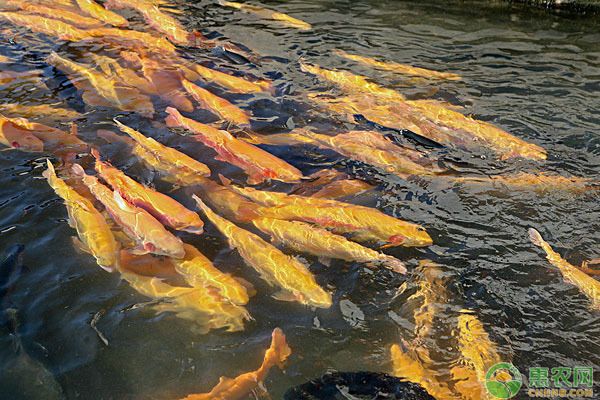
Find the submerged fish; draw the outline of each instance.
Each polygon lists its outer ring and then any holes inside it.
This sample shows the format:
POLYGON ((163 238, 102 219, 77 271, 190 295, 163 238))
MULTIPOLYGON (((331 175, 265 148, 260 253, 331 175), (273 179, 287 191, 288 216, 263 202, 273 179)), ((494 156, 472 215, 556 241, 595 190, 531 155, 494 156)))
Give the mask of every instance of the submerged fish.
POLYGON ((43 174, 48 181, 49 185, 53 188, 57 195, 63 199, 69 215, 69 224, 76 230, 84 248, 89 249, 89 252, 96 258, 98 265, 107 270, 110 271, 117 267, 119 247, 111 230, 103 215, 96 209, 91 201, 81 195, 62 180, 58 178, 50 161, 47 161, 48 168, 43 174))
POLYGON ((105 7, 116 9, 133 9, 140 13, 148 24, 154 29, 166 35, 172 41, 177 44, 184 45, 190 45, 193 37, 191 33, 186 31, 184 28, 176 19, 160 10, 157 5, 147 0, 109 0, 105 2, 105 7))
MULTIPOLYGON (((408 100, 402 95, 394 90, 385 88, 375 83, 368 81, 365 77, 345 71, 329 70, 313 65, 301 63, 301 69, 335 84, 352 95, 362 94, 371 96, 380 107, 387 107, 389 112, 400 112, 410 119, 419 116, 446 129, 442 131, 433 129, 433 137, 428 136, 429 131, 421 129, 418 133, 443 144, 465 147, 472 147, 477 144, 485 146, 497 153, 504 159, 519 157, 542 160, 546 158, 546 151, 539 146, 525 141, 487 122, 477 120, 435 103, 408 100), (389 103, 393 105, 391 109, 389 103)), ((409 126, 404 126, 403 129, 413 129, 409 126)), ((417 120, 415 125, 419 125, 417 120)))
POLYGON ((249 299, 248 288, 253 289, 250 284, 229 274, 224 273, 217 269, 210 260, 193 246, 184 243, 186 254, 184 258, 180 260, 173 260, 176 271, 181 274, 192 287, 197 287, 202 286, 215 288, 221 296, 235 304, 244 305, 248 303, 249 299))
POLYGON ((0 12, 0 17, 4 18, 14 24, 21 27, 25 27, 35 32, 57 37, 62 40, 75 41, 80 41, 92 37, 88 30, 81 29, 57 19, 51 18, 47 18, 42 16, 25 14, 14 12, 0 12))
POLYGON ((164 228, 161 223, 145 210, 129 204, 120 196, 119 192, 111 190, 100 182, 96 177, 86 174, 82 167, 77 164, 73 164, 73 172, 81 179, 98 201, 102 203, 115 222, 122 228, 126 234, 134 240, 139 247, 135 250, 140 253, 150 253, 167 256, 175 258, 183 258, 185 254, 182 241, 164 228))
POLYGON ((451 372, 455 380, 458 380, 454 387, 464 398, 471 399, 489 399, 485 385, 486 380, 485 376, 489 368, 502 360, 497 350, 496 345, 492 342, 484 328, 482 322, 474 315, 463 311, 458 318, 458 341, 461 354, 458 364, 452 368, 451 372))
POLYGON ((564 191, 576 193, 582 193, 591 190, 598 190, 591 179, 573 176, 569 177, 558 175, 543 173, 532 173, 520 172, 514 174, 485 176, 461 177, 456 177, 450 178, 456 183, 463 183, 471 185, 488 185, 504 187, 511 190, 533 190, 537 192, 549 192, 564 191))
POLYGON ((224 120, 239 126, 249 126, 250 122, 249 113, 245 111, 226 100, 197 85, 190 82, 184 79, 182 83, 187 92, 199 103, 201 107, 217 115, 224 120))
POLYGON ((145 136, 141 133, 117 121, 115 121, 120 130, 130 136, 137 144, 134 150, 135 154, 141 158, 151 166, 169 175, 173 176, 174 180, 181 180, 190 184, 210 175, 210 170, 206 165, 182 153, 177 150, 164 145, 151 138, 145 136))
POLYGON ((332 303, 331 294, 322 289, 316 281, 314 276, 305 265, 298 260, 284 253, 258 236, 239 227, 215 213, 194 194, 194 198, 207 217, 219 230, 228 239, 229 245, 237 250, 246 263, 257 271, 265 281, 274 286, 278 286, 282 291, 274 296, 278 300, 290 301, 296 301, 302 304, 323 308, 329 308, 332 303))
POLYGON ((92 153, 96 159, 95 168, 98 173, 102 178, 106 182, 125 199, 134 205, 147 211, 162 223, 174 229, 197 234, 203 233, 203 223, 198 214, 188 209, 172 198, 143 185, 139 183, 108 163, 101 161, 100 156, 94 149, 92 153))
POLYGON ((393 375, 421 385, 431 395, 437 400, 454 400, 456 397, 445 384, 439 381, 436 375, 435 371, 430 370, 422 365, 420 361, 412 357, 408 352, 403 350, 401 346, 394 344, 390 348, 393 367, 393 375))
POLYGON ((87 31, 95 40, 114 44, 128 48, 132 48, 136 50, 147 51, 169 54, 175 54, 176 48, 173 44, 163 37, 156 36, 151 33, 128 29, 121 29, 110 27, 101 27, 99 28, 91 29, 87 31))
POLYGON ((171 127, 182 127, 194 132, 193 138, 214 149, 218 154, 217 160, 227 162, 240 168, 249 175, 248 182, 252 184, 260 183, 269 179, 273 179, 288 182, 296 182, 302 178, 302 173, 297 169, 286 162, 259 148, 233 137, 229 132, 217 129, 182 116, 176 109, 170 107, 165 110, 169 115, 166 120, 167 125, 171 127))
POLYGON ((113 12, 108 10, 104 7, 100 5, 93 0, 75 0, 80 9, 86 14, 96 19, 108 24, 119 27, 124 27, 128 26, 128 21, 123 17, 113 12))
POLYGON ((286 26, 296 28, 302 30, 309 30, 313 27, 309 23, 290 16, 286 14, 271 10, 265 8, 244 3, 233 2, 229 1, 219 0, 219 3, 224 6, 235 8, 258 16, 265 19, 270 19, 278 22, 286 26))
POLYGON ((533 244, 541 248, 546 252, 548 261, 553 265, 558 268, 563 276, 564 280, 574 285, 591 300, 591 309, 600 310, 600 281, 598 281, 565 260, 556 252, 552 248, 542 237, 536 229, 529 228, 529 236, 533 244))
POLYGON ((63 108, 55 107, 51 105, 42 104, 38 105, 28 105, 16 103, 6 103, 4 104, 0 104, 0 112, 7 116, 28 118, 37 117, 51 117, 55 120, 72 120, 81 117, 81 114, 73 110, 63 108))
MULTIPOLYGON (((251 81, 242 77, 231 75, 212 69, 203 66, 199 64, 194 64, 189 66, 192 73, 196 73, 198 77, 210 83, 214 83, 228 90, 233 93, 240 93, 245 94, 258 93, 272 90, 272 85, 270 81, 265 80, 251 81)), ((198 78, 194 79, 193 75, 186 78, 191 81, 199 80, 198 78)))
POLYGON ((335 199, 357 195, 374 188, 375 187, 359 179, 352 179, 347 175, 336 170, 332 169, 324 169, 316 172, 307 177, 307 181, 302 182, 294 186, 290 193, 305 196, 309 196, 318 198, 335 199))
POLYGON ((25 71, 21 72, 13 71, 0 71, 0 85, 19 84, 26 82, 39 83, 41 80, 42 71, 38 70, 33 70, 29 71, 25 71))
POLYGON ((134 111, 146 116, 152 116, 154 109, 153 105, 149 97, 144 95, 136 88, 129 86, 106 75, 88 66, 76 63, 70 60, 64 58, 53 52, 47 59, 48 63, 61 70, 69 76, 72 82, 78 89, 82 91, 82 98, 88 105, 95 106, 114 107, 123 111, 134 111))
POLYGON ((136 72, 140 70, 141 66, 134 68, 125 67, 120 64, 118 60, 107 56, 90 53, 89 55, 93 60, 97 68, 112 81, 118 82, 124 85, 133 87, 145 94, 152 95, 158 95, 158 91, 154 84, 136 72))
POLYGON ((63 21, 72 25, 82 28, 92 28, 101 26, 102 22, 96 19, 83 16, 69 9, 46 6, 41 4, 33 4, 30 2, 22 0, 6 0, 6 4, 17 8, 28 13, 27 15, 38 15, 63 21))
POLYGON ((272 366, 277 366, 283 369, 283 364, 292 352, 281 329, 275 328, 272 334, 271 344, 269 348, 266 352, 261 366, 257 370, 240 375, 234 379, 222 377, 217 385, 209 393, 189 395, 181 400, 238 400, 247 398, 252 391, 262 386, 263 382, 272 366))
POLYGON ((288 247, 296 251, 312 254, 318 257, 339 259, 351 262, 352 261, 382 265, 402 274, 406 274, 406 268, 402 262, 394 257, 380 253, 356 243, 348 240, 344 237, 303 222, 281 220, 270 218, 257 218, 252 221, 255 227, 271 237, 274 244, 288 247))
POLYGON ((393 62, 384 62, 368 57, 351 54, 341 50, 335 50, 334 53, 339 56, 354 61, 356 61, 362 64, 374 67, 377 69, 389 71, 405 75, 419 76, 420 77, 448 80, 462 80, 461 76, 457 74, 445 72, 440 72, 431 70, 393 62))
POLYGON ((233 190, 268 208, 261 208, 259 212, 261 216, 289 220, 299 220, 316 224, 333 230, 338 233, 354 233, 353 239, 360 241, 373 241, 386 243, 383 247, 400 246, 428 246, 432 244, 432 240, 423 227, 412 223, 395 218, 375 209, 332 200, 301 196, 275 192, 261 191, 255 189, 230 186, 233 190))
POLYGON ((185 287, 173 286, 163 282, 159 278, 148 277, 127 272, 123 272, 121 276, 134 289, 141 294, 150 298, 165 301, 152 307, 159 313, 173 312, 177 317, 195 322, 203 334, 213 329, 225 328, 229 332, 240 331, 244 329, 244 321, 251 318, 247 310, 243 307, 233 304, 218 294, 213 288, 204 286, 194 287, 185 287))

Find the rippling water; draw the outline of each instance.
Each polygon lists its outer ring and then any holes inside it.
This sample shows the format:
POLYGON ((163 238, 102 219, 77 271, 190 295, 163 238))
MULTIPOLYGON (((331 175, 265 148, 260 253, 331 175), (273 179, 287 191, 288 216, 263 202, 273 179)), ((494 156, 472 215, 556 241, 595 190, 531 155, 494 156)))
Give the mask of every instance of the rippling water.
MULTIPOLYGON (((337 262, 328 267, 309 258, 319 282, 334 292, 334 305, 328 310, 312 310, 297 304, 276 301, 268 296, 270 292, 210 225, 202 237, 185 236, 221 268, 253 281, 259 293, 247 306, 254 318, 243 332, 197 334, 185 320, 129 306, 147 301, 117 277, 101 270, 88 255, 77 252, 71 243, 72 229, 67 225, 65 208, 41 176, 44 158, 16 151, 0 152, 0 254, 14 243, 25 243, 25 269, 9 299, 21 311, 19 332, 25 346, 52 371, 69 399, 168 399, 211 389, 221 375, 235 376, 259 365, 273 327, 282 327, 294 352, 284 373, 274 369, 265 383, 273 399, 281 399, 285 390, 331 370, 390 371, 389 345, 411 337, 413 304, 405 302, 415 288, 411 275, 403 278, 385 270, 372 271, 360 265, 337 262), (109 340, 106 347, 89 326, 93 315, 103 313, 97 325, 109 340), (406 280, 407 290, 395 295, 406 280)), ((300 32, 204 1, 180 3, 187 26, 246 45, 266 59, 256 68, 200 51, 188 52, 188 56, 223 68, 274 79, 279 95, 223 96, 253 111, 258 118, 253 127, 262 133, 285 132, 289 127, 310 125, 338 131, 348 125, 303 101, 306 92, 338 92, 299 70, 299 58, 327 67, 349 69, 415 98, 437 98, 466 106, 466 113, 494 123, 520 137, 546 148, 550 158, 539 166, 526 161, 498 162, 488 152, 441 155, 468 162, 464 169, 488 174, 521 169, 550 171, 598 179, 600 172, 600 39, 599 20, 474 2, 393 1, 293 1, 264 3, 313 24, 313 31, 300 32), (347 61, 331 54, 336 49, 463 75, 463 82, 412 82, 347 61)), ((436 243, 428 249, 393 249, 388 251, 414 267, 419 259, 431 259, 443 266, 451 295, 434 329, 440 340, 434 353, 442 362, 453 355, 456 344, 451 335, 457 312, 464 307, 474 310, 503 354, 525 373, 530 366, 588 365, 600 369, 600 313, 589 311, 587 298, 565 282, 527 238, 527 227, 536 227, 558 251, 575 264, 599 256, 600 211, 597 194, 545 193, 462 185, 451 187, 423 179, 401 180, 330 154, 316 153, 310 148, 268 148, 308 174, 322 168, 334 167, 377 185, 377 190, 351 200, 424 225, 436 243)), ((44 68, 49 91, 32 85, 2 89, 3 102, 63 102, 82 110, 83 104, 64 76, 42 62, 51 49, 77 54, 77 45, 57 43, 19 28, 1 37, 0 53, 18 56, 20 64, 13 69, 44 68)), ((97 144, 119 166, 146 183, 154 177, 124 151, 93 138, 96 128, 109 128, 116 111, 100 109, 86 115, 80 126, 81 135, 97 144)), ((145 131, 241 181, 245 175, 212 160, 213 152, 132 115, 122 118, 145 131)), ((179 190, 172 194, 191 208, 190 191, 179 190)), ((208 113, 195 115, 210 122, 208 113)), ((3 398, 20 398, 15 392, 3 398)))

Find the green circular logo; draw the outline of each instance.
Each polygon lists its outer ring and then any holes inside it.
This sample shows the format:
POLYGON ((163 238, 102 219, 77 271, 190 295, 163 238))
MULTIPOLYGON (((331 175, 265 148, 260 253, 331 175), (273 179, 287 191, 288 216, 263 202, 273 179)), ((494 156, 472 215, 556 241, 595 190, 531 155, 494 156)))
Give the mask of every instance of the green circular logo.
POLYGON ((522 377, 518 369, 513 364, 502 362, 494 365, 489 369, 486 375, 486 387, 489 393, 496 398, 505 399, 509 399, 517 395, 522 385, 522 377))

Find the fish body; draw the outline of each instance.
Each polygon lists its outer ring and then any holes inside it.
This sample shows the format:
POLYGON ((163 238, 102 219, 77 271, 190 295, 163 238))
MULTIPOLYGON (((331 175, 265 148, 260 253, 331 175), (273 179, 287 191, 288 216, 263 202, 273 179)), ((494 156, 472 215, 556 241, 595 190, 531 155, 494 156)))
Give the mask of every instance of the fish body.
POLYGON ((118 27, 128 27, 128 21, 123 17, 111 11, 100 5, 93 0, 75 0, 80 9, 86 14, 96 19, 108 24, 118 27))
POLYGON ((280 220, 269 218, 257 218, 252 221, 255 227, 271 237, 276 244, 281 244, 296 251, 308 253, 318 257, 333 258, 351 262, 376 263, 392 269, 396 272, 406 274, 406 268, 402 262, 394 257, 383 254, 346 239, 345 237, 334 234, 326 230, 303 222, 280 220))
POLYGON ((207 217, 228 240, 230 246, 236 249, 247 264, 256 270, 268 284, 279 286, 283 291, 275 297, 281 300, 296 301, 303 304, 323 308, 329 308, 332 303, 331 294, 323 290, 317 283, 313 274, 298 260, 285 254, 258 236, 239 227, 216 214, 195 195, 194 198, 207 217))
POLYGON ((144 296, 159 300, 163 298, 167 301, 153 307, 158 313, 173 312, 177 317, 195 322, 203 334, 213 329, 225 328, 229 332, 240 331, 244 329, 244 321, 251 319, 248 311, 243 307, 232 304, 209 287, 202 286, 190 288, 186 287, 173 286, 163 282, 158 278, 139 275, 127 272, 121 274, 123 279, 127 281, 132 288, 144 296))
POLYGON ((108 163, 101 161, 98 152, 92 151, 96 159, 95 168, 99 175, 117 192, 130 203, 147 211, 162 223, 174 229, 199 234, 203 233, 203 223, 198 214, 188 209, 172 198, 145 186, 139 183, 108 163))
MULTIPOLYGON (((199 64, 195 64, 188 67, 201 78, 207 82, 216 84, 225 88, 234 93, 244 93, 242 94, 258 93, 271 90, 272 87, 271 82, 264 80, 256 81, 252 81, 236 76, 231 75, 212 69, 203 66, 199 64)), ((189 79, 193 76, 189 76, 188 79, 193 81, 199 79, 189 79)))
POLYGON ((285 26, 295 28, 304 31, 310 30, 312 28, 311 24, 283 13, 271 10, 261 7, 243 3, 219 0, 219 3, 224 6, 235 8, 258 16, 265 19, 270 19, 278 22, 285 26))
POLYGON ((90 55, 99 70, 110 79, 114 81, 117 81, 124 85, 133 87, 145 94, 152 95, 158 95, 158 91, 154 84, 138 74, 133 68, 123 67, 117 60, 107 56, 91 53, 90 55))
POLYGON ((62 198, 68 211, 70 225, 75 228, 81 241, 95 258, 99 266, 110 271, 118 266, 117 260, 118 260, 119 247, 111 230, 103 215, 96 209, 91 201, 81 195, 68 185, 61 179, 57 177, 54 168, 48 160, 48 169, 44 172, 44 176, 57 195, 62 198))
POLYGON ((183 400, 239 400, 247 398, 250 394, 254 390, 261 386, 269 371, 272 367, 277 366, 283 369, 283 364, 292 352, 281 329, 275 328, 272 334, 271 344, 264 357, 262 364, 257 370, 243 374, 233 379, 224 377, 221 378, 218 385, 213 388, 209 393, 188 395, 183 400))
POLYGON ((556 252, 552 248, 541 236, 537 230, 531 228, 529 231, 530 238, 533 244, 541 248, 546 252, 548 261, 553 265, 558 268, 563 276, 564 280, 574 285, 591 300, 591 309, 600 310, 600 281, 598 281, 565 260, 556 252))
POLYGON ((184 243, 186 254, 184 258, 180 260, 173 260, 176 271, 181 274, 192 287, 197 287, 201 286, 212 287, 218 290, 219 294, 224 298, 238 305, 244 305, 248 303, 249 299, 247 288, 238 280, 229 274, 224 273, 215 267, 211 261, 193 246, 184 243))
POLYGON ((391 345, 391 355, 393 366, 393 374, 398 377, 406 379, 408 381, 420 384, 431 395, 437 400, 454 400, 456 397, 445 384, 439 381, 436 376, 435 372, 430 370, 422 365, 420 361, 412 357, 409 353, 405 351, 398 345, 391 345))
POLYGON ((73 169, 74 173, 82 178, 83 182, 91 192, 104 206, 113 219, 121 226, 126 234, 133 239, 139 246, 139 252, 150 253, 167 256, 175 258, 183 258, 185 254, 182 241, 165 229, 163 225, 145 210, 127 203, 116 191, 114 192, 99 182, 98 178, 86 174, 78 164, 74 164, 73 169))
POLYGON ((185 30, 181 24, 176 19, 160 10, 156 4, 146 0, 108 0, 105 5, 110 8, 122 9, 127 8, 135 10, 140 13, 151 27, 159 32, 164 34, 174 43, 182 45, 189 45, 191 34, 185 30))
POLYGON ((242 188, 231 186, 237 192, 264 206, 259 212, 261 216, 288 220, 299 220, 323 226, 339 233, 353 232, 357 240, 384 242, 386 247, 402 245, 403 246, 427 246, 432 244, 432 239, 421 226, 389 216, 375 209, 332 200, 256 190, 251 188, 242 188))
POLYGON ((249 114, 243 110, 226 100, 220 97, 215 95, 209 91, 192 83, 187 80, 183 80, 183 86, 190 95, 199 103, 201 107, 217 115, 221 118, 238 126, 250 126, 250 121, 249 114))
POLYGON ((149 165, 170 175, 177 179, 181 179, 187 182, 195 182, 202 178, 210 175, 210 170, 206 165, 182 153, 177 150, 164 145, 151 138, 145 136, 120 122, 116 121, 118 127, 122 131, 130 136, 137 144, 134 150, 135 154, 144 159, 149 165))
POLYGON ((8 20, 15 25, 25 27, 37 33, 42 33, 51 36, 57 37, 60 39, 70 41, 80 41, 91 37, 87 30, 81 29, 55 18, 49 18, 38 15, 33 15, 14 12, 0 12, 0 16, 8 20))
POLYGON ((594 188, 594 182, 590 179, 573 176, 569 177, 558 175, 543 173, 533 173, 519 172, 521 173, 503 175, 468 177, 456 177, 452 178, 455 183, 462 183, 480 185, 490 185, 504 187, 511 189, 526 190, 532 190, 538 192, 554 192, 560 190, 575 193, 583 193, 594 188))
POLYGON ((193 104, 187 95, 182 85, 183 76, 181 72, 170 65, 165 65, 154 59, 146 56, 140 56, 139 60, 142 72, 147 81, 151 82, 155 89, 155 94, 159 95, 164 100, 173 106, 187 112, 192 112, 194 108, 193 104))
POLYGON ((8 116, 29 118, 42 116, 45 117, 51 117, 56 120, 72 120, 81 117, 81 114, 73 110, 62 108, 54 107, 50 105, 43 104, 37 105, 29 105, 14 103, 5 103, 0 105, 0 113, 3 113, 8 116))
POLYGON ((102 22, 94 18, 86 17, 68 9, 46 6, 42 4, 35 4, 22 0, 7 0, 7 5, 16 7, 30 14, 56 19, 81 28, 90 28, 102 26, 102 22))
POLYGON ((358 179, 350 179, 348 175, 332 169, 324 169, 316 172, 307 177, 307 181, 299 183, 292 188, 291 193, 306 196, 329 199, 337 199, 357 195, 375 188, 371 185, 358 179))
POLYGON ((62 57, 53 52, 47 59, 48 63, 68 74, 74 85, 83 92, 82 97, 85 102, 90 105, 95 106, 115 107, 123 111, 134 111, 146 116, 151 116, 154 112, 154 108, 149 97, 145 96, 137 89, 114 80, 108 76, 94 69, 82 64, 77 63, 62 57))
POLYGON ((302 174, 299 170, 282 160, 259 148, 233 137, 229 132, 217 129, 182 116, 176 109, 167 108, 168 117, 166 121, 169 126, 177 126, 185 128, 195 133, 193 138, 214 149, 218 154, 219 160, 230 163, 244 170, 249 176, 249 183, 259 183, 269 179, 274 179, 286 182, 297 182, 302 178, 302 174))
POLYGON ((176 50, 175 46, 165 38, 156 36, 150 33, 135 30, 114 28, 115 27, 101 27, 88 30, 88 34, 99 41, 106 42, 138 50, 155 52, 169 54, 175 54, 176 50))
POLYGON ((404 75, 408 75, 445 80, 457 81, 462 79, 460 75, 452 73, 435 71, 394 62, 384 62, 368 57, 351 54, 341 50, 335 50, 335 54, 344 58, 361 63, 361 64, 371 66, 377 69, 398 73, 404 75))

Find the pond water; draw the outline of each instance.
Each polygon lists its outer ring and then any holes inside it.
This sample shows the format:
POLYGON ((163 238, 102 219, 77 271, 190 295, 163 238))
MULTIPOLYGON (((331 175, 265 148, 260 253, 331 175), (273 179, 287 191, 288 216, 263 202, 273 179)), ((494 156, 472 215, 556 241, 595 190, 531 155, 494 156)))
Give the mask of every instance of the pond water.
MULTIPOLYGON (((375 185, 376 189, 349 200, 425 226, 435 245, 420 249, 398 247, 385 250, 408 264, 409 275, 337 261, 328 266, 304 255, 319 283, 333 293, 333 307, 315 310, 298 304, 273 300, 272 292, 227 244, 210 223, 202 236, 182 235, 223 269, 254 283, 258 293, 247 306, 253 318, 242 332, 200 334, 186 321, 169 314, 158 315, 147 307, 130 307, 148 301, 119 278, 98 268, 92 257, 78 251, 70 241, 75 232, 67 225, 65 208, 42 176, 46 156, 10 150, 0 152, 0 255, 16 243, 24 244, 24 269, 5 303, 19 310, 19 335, 25 349, 54 374, 67 399, 172 399, 210 390, 222 375, 233 377, 259 366, 273 327, 282 328, 293 351, 284 372, 274 368, 264 384, 273 399, 281 399, 286 390, 330 371, 391 371, 389 345, 412 338, 414 302, 406 301, 416 288, 411 272, 419 260, 430 259, 442 266, 450 299, 441 309, 433 331, 439 336, 432 354, 442 364, 456 355, 455 320, 460 309, 473 309, 498 347, 499 353, 526 374, 528 368, 585 365, 600 369, 600 313, 590 311, 588 299, 564 280, 529 240, 526 229, 533 226, 572 264, 600 256, 600 210, 597 191, 575 194, 559 190, 546 192, 473 185, 445 185, 423 178, 405 180, 311 147, 264 147, 297 167, 306 175, 324 168, 334 168, 375 185), (103 344, 89 323, 100 312, 97 328, 107 337, 108 345, 103 344)), ((430 150, 459 164, 462 171, 493 174, 522 170, 551 172, 597 179, 600 174, 600 25, 597 18, 556 14, 488 2, 384 1, 292 1, 270 1, 262 4, 312 23, 313 30, 302 32, 206 1, 176 1, 186 27, 245 45, 264 58, 258 67, 200 50, 185 50, 185 56, 228 71, 238 71, 273 80, 278 94, 242 95, 220 94, 254 113, 253 129, 263 134, 287 132, 291 127, 313 126, 337 131, 353 127, 345 120, 318 109, 305 99, 306 92, 340 94, 337 88, 299 70, 300 58, 326 68, 348 69, 415 99, 434 98, 464 106, 466 112, 547 149, 547 161, 497 161, 491 153, 430 150), (333 49, 462 75, 463 81, 407 81, 333 55, 333 49)), ((0 89, 1 102, 33 104, 59 103, 89 112, 65 76, 43 62, 51 50, 76 57, 79 47, 1 23, 0 53, 18 59, 12 70, 43 69, 48 90, 32 84, 0 89)), ((97 128, 111 128, 114 116, 208 164, 213 169, 243 184, 244 172, 214 160, 215 153, 137 115, 98 108, 79 121, 80 136, 100 147, 109 160, 142 182, 151 183, 154 175, 118 146, 94 137, 97 128)), ((172 195, 193 209, 192 189, 179 189, 172 195)), ((1 398, 50 398, 41 388, 37 395, 9 392, 1 398)), ((211 115, 197 112, 197 119, 212 122, 211 115)), ((2 347, 12 342, 7 333, 2 332, 2 347)), ((15 362, 7 357, 0 368, 10 367, 15 362)), ((168 192, 170 187, 156 180, 154 184, 168 192)))

